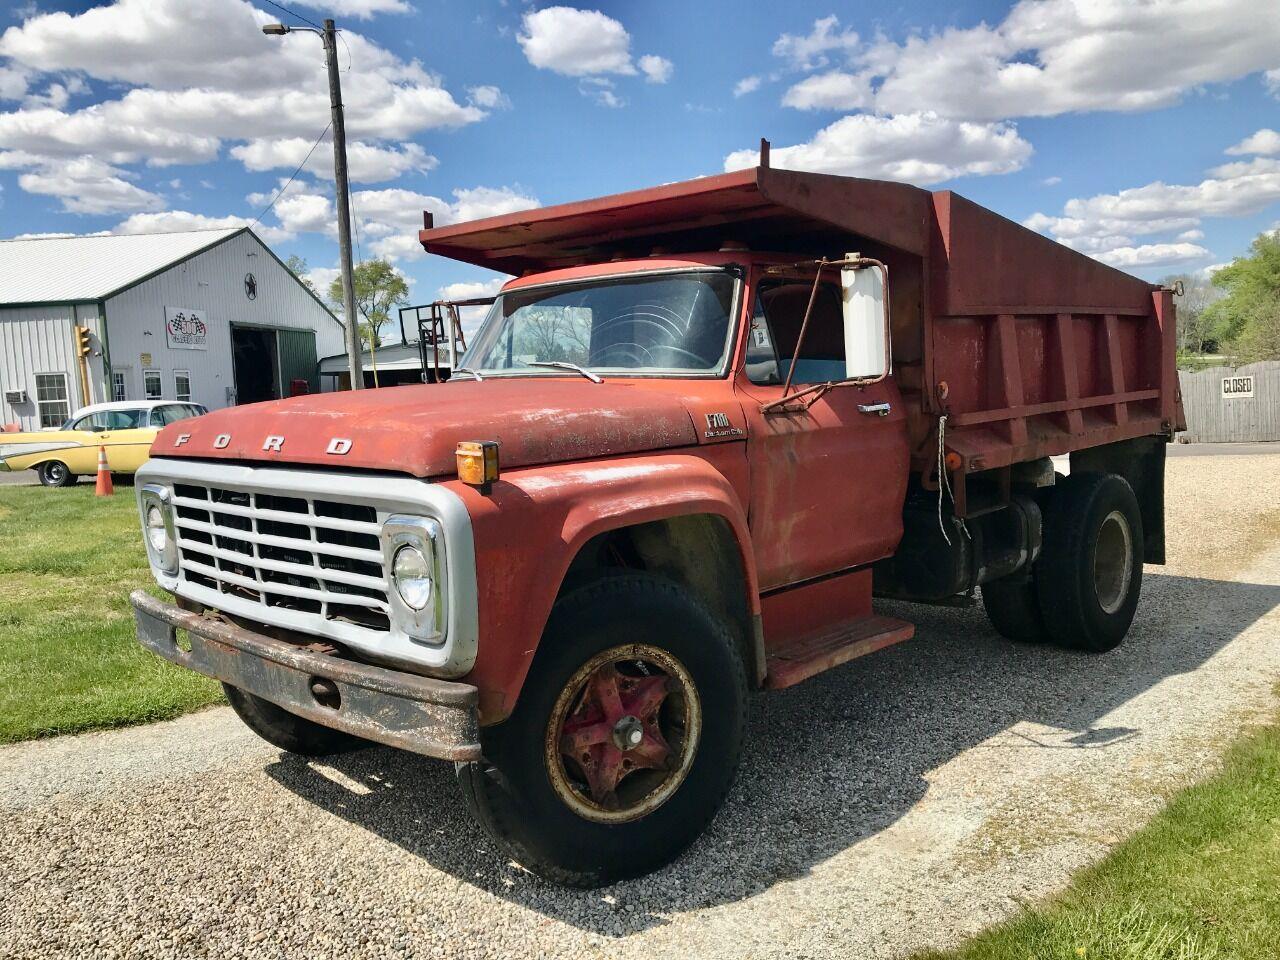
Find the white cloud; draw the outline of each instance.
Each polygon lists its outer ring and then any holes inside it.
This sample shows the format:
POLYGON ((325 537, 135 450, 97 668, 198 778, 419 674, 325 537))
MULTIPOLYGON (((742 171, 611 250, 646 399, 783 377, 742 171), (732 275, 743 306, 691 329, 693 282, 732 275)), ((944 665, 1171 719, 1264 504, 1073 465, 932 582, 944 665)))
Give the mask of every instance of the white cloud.
POLYGON ((539 207, 540 203, 537 199, 510 187, 493 188, 485 187, 453 190, 455 201, 449 208, 449 218, 440 222, 461 222, 506 214, 539 207))
POLYGON ((806 70, 821 68, 829 63, 828 53, 840 52, 850 53, 857 49, 860 41, 857 33, 851 30, 839 31, 839 17, 832 15, 814 21, 810 34, 799 36, 784 33, 773 44, 772 52, 775 56, 786 59, 794 68, 806 70))
MULTIPOLYGON (((436 225, 480 219, 540 206, 537 199, 514 187, 482 187, 452 190, 452 201, 402 188, 353 191, 352 204, 364 254, 395 259, 418 259, 425 256, 418 239, 425 211, 431 211, 436 225)), ((272 211, 283 230, 291 234, 318 233, 333 237, 337 228, 332 197, 317 184, 295 181, 277 201, 272 211)), ((271 195, 251 194, 246 201, 255 206, 265 206, 271 195)))
MULTIPOLYGON (((181 210, 170 210, 162 212, 134 214, 119 223, 109 232, 115 234, 142 234, 232 228, 253 225, 249 219, 237 216, 214 217, 181 210)), ((271 243, 292 239, 293 234, 279 228, 257 223, 252 229, 265 241, 271 243)))
POLYGON ((626 106, 626 100, 619 96, 612 80, 604 77, 584 77, 579 80, 579 92, 584 96, 595 101, 598 105, 610 108, 620 108, 626 106))
MULTIPOLYGON (((439 162, 416 143, 406 143, 398 147, 381 147, 361 141, 352 141, 347 144, 348 174, 352 182, 379 182, 394 179, 411 172, 425 172, 436 168, 439 162)), ((246 169, 259 171, 282 168, 292 170, 300 165, 315 142, 299 138, 257 139, 232 148, 229 154, 242 162, 246 169)), ((331 139, 327 137, 312 153, 304 169, 333 179, 333 156, 331 139)))
POLYGON ((19 100, 26 96, 28 89, 28 81, 26 72, 11 66, 0 65, 0 100, 19 100))
POLYGON ((341 275, 341 268, 336 267, 318 267, 312 268, 305 274, 305 278, 309 280, 322 298, 327 299, 330 286, 334 281, 339 279, 341 275))
POLYGON ((792 86, 783 96, 782 105, 802 110, 852 110, 870 106, 874 99, 869 78, 840 70, 834 70, 812 75, 792 86))
POLYGON ((1069 200, 1064 206, 1062 217, 1034 216, 1037 229, 1045 228, 1057 235, 1070 239, 1109 234, 1138 235, 1192 229, 1204 218, 1250 215, 1280 200, 1280 160, 1257 158, 1251 162, 1227 164, 1210 171, 1211 176, 1194 185, 1176 185, 1157 182, 1115 193, 1069 200))
POLYGON ((467 88, 469 102, 483 109, 510 109, 511 101, 499 87, 492 85, 481 85, 467 88))
POLYGON ((84 156, 77 159, 39 166, 34 171, 21 174, 18 179, 19 186, 28 193, 56 197, 67 212, 90 214, 103 214, 157 209, 163 205, 163 199, 158 195, 128 182, 127 173, 92 157, 84 156))
POLYGON ((762 78, 757 75, 752 75, 740 79, 735 85, 733 89, 733 96, 740 97, 758 90, 762 82, 762 78))
POLYGON ((1199 225, 1204 218, 1244 216, 1259 212, 1280 199, 1280 160, 1257 156, 1251 160, 1224 164, 1208 171, 1208 176, 1197 184, 1177 185, 1159 181, 1109 194, 1068 200, 1059 216, 1037 213, 1023 222, 1027 226, 1040 231, 1073 248, 1119 266, 1143 266, 1178 263, 1210 257, 1212 252, 1193 242, 1204 238, 1199 225), (1160 235, 1175 235, 1173 240, 1138 245, 1134 238, 1160 235))
POLYGON ((455 301, 496 296, 509 278, 505 277, 497 277, 484 281, 463 281, 451 283, 439 288, 438 295, 440 299, 455 301))
MULTIPOLYGON (((336 219, 335 204, 329 196, 315 193, 286 192, 276 203, 272 210, 283 229, 291 233, 311 232, 328 234, 336 237, 336 219)), ((252 204, 264 203, 271 199, 255 195, 248 198, 252 204)))
POLYGON ((77 77, 71 77, 62 82, 51 82, 43 94, 30 93, 23 100, 23 106, 29 109, 51 108, 57 110, 62 110, 69 102, 72 95, 86 92, 88 88, 84 81, 77 77))
POLYGON ((217 157, 219 141, 214 137, 173 130, 162 123, 152 124, 147 117, 136 123, 111 114, 107 104, 88 107, 70 114, 51 108, 22 109, 0 115, 0 147, 46 156, 70 157, 91 154, 112 163, 130 163, 145 159, 153 165, 209 162, 217 157))
POLYGON ((1054 175, 1042 179, 1041 183, 1046 186, 1054 186, 1060 184, 1062 181, 1062 177, 1054 175))
POLYGON ((1280 69, 1267 70, 1264 76, 1264 81, 1270 93, 1275 97, 1280 98, 1280 69))
MULTIPOLYGON (((510 278, 501 276, 483 281, 463 281, 448 284, 439 288, 437 295, 439 299, 452 301, 496 297, 500 292, 502 287, 510 278)), ((481 305, 459 307, 459 313, 464 336, 468 343, 488 313, 489 307, 481 305)))
POLYGON ((554 6, 524 14, 523 31, 516 37, 527 59, 533 66, 573 77, 580 77, 606 74, 633 74, 637 71, 631 60, 629 34, 620 22, 597 10, 584 10, 563 6, 554 6))
POLYGON ((1103 262, 1121 268, 1131 268, 1174 265, 1198 261, 1212 254, 1204 247, 1190 243, 1159 243, 1136 246, 1119 247, 1094 255, 1103 262))
MULTIPOLYGON (((59 94, 53 87, 26 108, 0 115, 0 148, 47 157, 93 156, 113 164, 144 162, 154 165, 207 162, 217 157, 224 142, 307 140, 308 146, 330 118, 324 60, 316 37, 302 33, 279 37, 263 36, 260 25, 275 19, 244 0, 119 0, 78 14, 60 12, 36 15, 0 35, 0 58, 7 58, 0 95, 18 88, 13 71, 28 89, 36 76, 54 75, 65 89, 59 94), (75 93, 66 76, 87 76, 106 83, 133 87, 116 98, 68 112, 65 94, 75 93)), ((416 60, 407 61, 348 29, 339 56, 359 66, 343 77, 348 134, 373 150, 371 176, 394 154, 400 169, 415 169, 424 155, 403 142, 426 130, 463 126, 487 116, 473 94, 472 103, 460 103, 416 60)), ((339 0, 349 15, 408 6, 395 0, 339 0)), ((245 156, 261 157, 260 143, 245 156)))
MULTIPOLYGON (((1011 125, 962 123, 928 114, 905 114, 892 117, 857 115, 843 117, 817 133, 808 143, 771 149, 771 161, 774 166, 817 172, 899 180, 925 185, 961 176, 1009 173, 1022 168, 1032 153, 1032 148, 1011 125)), ((741 150, 727 156, 724 166, 727 171, 757 164, 758 150, 741 150)))
POLYGON ((1233 146, 1226 149, 1225 153, 1229 155, 1280 155, 1280 132, 1267 128, 1263 128, 1233 146))
POLYGON ((413 11, 413 7, 405 0, 322 0, 297 0, 298 4, 337 17, 353 17, 357 19, 369 19, 378 14, 387 13, 408 13, 413 11))
POLYGON ((885 39, 863 44, 852 31, 840 32, 834 16, 818 21, 808 36, 781 35, 773 52, 801 70, 821 69, 833 54, 877 79, 874 109, 883 115, 927 110, 956 119, 995 120, 1027 116, 1050 116, 1073 111, 1150 109, 1174 104, 1187 92, 1208 84, 1228 82, 1263 70, 1273 93, 1280 93, 1280 16, 1260 16, 1256 0, 1019 0, 999 24, 947 29, 897 42, 885 39), (1160 55, 1152 45, 1177 54, 1160 55))
POLYGON ((666 84, 674 74, 674 64, 668 59, 655 55, 644 55, 638 58, 637 63, 647 82, 657 84, 666 84))

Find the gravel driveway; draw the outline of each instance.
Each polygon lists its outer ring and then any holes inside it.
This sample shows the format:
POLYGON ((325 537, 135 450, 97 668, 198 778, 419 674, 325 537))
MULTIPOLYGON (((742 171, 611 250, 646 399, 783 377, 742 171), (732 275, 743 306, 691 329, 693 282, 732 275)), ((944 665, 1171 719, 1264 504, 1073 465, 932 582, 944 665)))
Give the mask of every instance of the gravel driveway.
POLYGON ((378 747, 315 764, 282 754, 246 732, 225 707, 149 727, 0 748, 0 956, 523 957, 889 957, 950 943, 1063 886, 1072 870, 1096 859, 1158 808, 1169 791, 1209 770, 1222 744, 1271 711, 1280 668, 1280 483, 1271 457, 1211 457, 1169 461, 1170 566, 1149 568, 1135 627, 1123 648, 1098 658, 998 640, 978 609, 901 608, 921 626, 916 639, 752 703, 748 750, 737 787, 709 833, 675 864, 649 878, 590 893, 552 888, 501 862, 463 812, 450 767, 378 747))

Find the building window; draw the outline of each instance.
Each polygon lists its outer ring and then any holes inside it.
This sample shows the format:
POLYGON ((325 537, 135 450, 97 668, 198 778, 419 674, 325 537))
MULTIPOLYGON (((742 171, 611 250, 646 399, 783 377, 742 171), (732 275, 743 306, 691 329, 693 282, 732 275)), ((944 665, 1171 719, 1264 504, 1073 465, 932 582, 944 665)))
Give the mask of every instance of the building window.
POLYGON ((112 372, 112 399, 117 402, 122 402, 128 399, 127 392, 126 379, 124 371, 117 370, 112 372))
POLYGON ((149 400, 157 400, 162 399, 163 389, 161 372, 157 370, 146 370, 144 373, 144 386, 145 398, 149 400))
POLYGON ((67 379, 66 374, 36 374, 37 401, 41 428, 59 428, 69 419, 70 413, 67 379))
POLYGON ((189 402, 191 398, 190 375, 189 371, 183 370, 174 370, 175 392, 175 399, 179 401, 189 402))

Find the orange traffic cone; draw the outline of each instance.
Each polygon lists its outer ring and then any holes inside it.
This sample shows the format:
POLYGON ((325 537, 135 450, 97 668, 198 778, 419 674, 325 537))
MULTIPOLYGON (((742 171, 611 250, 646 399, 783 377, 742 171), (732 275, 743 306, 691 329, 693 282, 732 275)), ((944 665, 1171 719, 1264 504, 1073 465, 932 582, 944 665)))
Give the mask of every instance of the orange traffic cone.
POLYGON ((95 495, 100 497, 113 495, 114 491, 112 479, 108 467, 106 450, 104 445, 99 448, 95 495))

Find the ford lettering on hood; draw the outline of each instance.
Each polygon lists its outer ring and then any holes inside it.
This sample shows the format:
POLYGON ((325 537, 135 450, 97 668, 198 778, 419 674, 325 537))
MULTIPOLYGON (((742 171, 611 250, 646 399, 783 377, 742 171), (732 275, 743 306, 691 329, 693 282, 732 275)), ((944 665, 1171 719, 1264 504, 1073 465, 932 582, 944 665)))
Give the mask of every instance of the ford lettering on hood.
POLYGON ((381 389, 309 396, 221 411, 162 431, 153 448, 153 456, 277 462, 402 472, 423 478, 454 473, 456 444, 465 440, 498 440, 504 467, 516 467, 695 445, 702 439, 689 408, 680 397, 626 383, 592 384, 539 376, 381 389))

